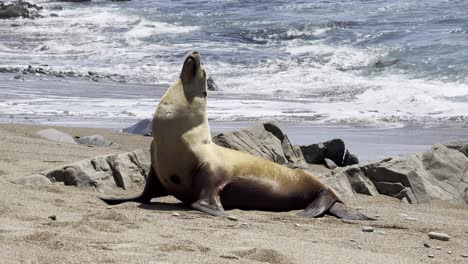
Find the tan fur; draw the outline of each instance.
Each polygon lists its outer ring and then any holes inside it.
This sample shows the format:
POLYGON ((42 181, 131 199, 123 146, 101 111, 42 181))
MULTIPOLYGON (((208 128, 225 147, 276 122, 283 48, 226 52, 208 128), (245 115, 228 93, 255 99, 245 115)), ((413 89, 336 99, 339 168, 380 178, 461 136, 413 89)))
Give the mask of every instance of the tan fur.
POLYGON ((184 64, 182 72, 179 78, 166 92, 161 99, 153 118, 152 130, 155 147, 152 153, 152 161, 158 176, 166 189, 170 192, 185 192, 191 189, 193 169, 197 167, 198 161, 194 153, 193 149, 203 142, 207 144, 211 143, 211 137, 206 112, 206 76, 198 54, 193 54, 187 58, 184 64), (181 184, 173 184, 170 180, 171 175, 177 175, 181 180, 181 184), (196 74, 189 78, 193 70, 196 74))
POLYGON ((311 174, 301 170, 294 170, 255 156, 218 146, 211 142, 211 137, 206 112, 206 97, 202 95, 206 90, 206 77, 203 73, 203 67, 200 63, 200 58, 198 54, 194 57, 196 70, 195 76, 191 79, 184 75, 186 71, 191 72, 189 61, 185 62, 180 78, 171 86, 161 99, 153 118, 153 134, 156 150, 152 153, 154 157, 154 163, 157 174, 165 188, 171 193, 189 192, 192 186, 193 171, 202 164, 209 164, 209 169, 219 174, 223 179, 227 183, 239 177, 259 178, 255 180, 266 182, 276 187, 279 192, 311 192, 310 188, 326 188, 323 184, 311 174), (173 184, 169 178, 174 174, 181 178, 182 184, 173 184))

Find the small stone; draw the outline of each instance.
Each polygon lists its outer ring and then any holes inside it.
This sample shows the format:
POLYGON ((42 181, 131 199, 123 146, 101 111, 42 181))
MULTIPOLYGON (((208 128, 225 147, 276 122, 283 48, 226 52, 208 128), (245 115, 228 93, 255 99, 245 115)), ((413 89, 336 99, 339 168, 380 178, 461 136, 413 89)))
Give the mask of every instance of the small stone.
POLYGON ((50 219, 54 221, 58 219, 57 218, 55 215, 52 215, 48 217, 50 219))
POLYGON ((428 256, 429 258, 433 258, 436 257, 432 254, 429 254, 428 256))
POLYGON ((382 216, 378 215, 374 215, 375 218, 380 218, 382 216))
POLYGON ((239 219, 234 216, 227 216, 227 220, 228 219, 232 221, 239 221, 237 220, 239 219))
POLYGON ((181 216, 179 215, 181 214, 176 212, 171 215, 173 216, 181 216))
POLYGON ((439 250, 443 249, 442 248, 438 246, 434 249, 439 250))
POLYGON ((449 235, 445 234, 446 233, 433 232, 429 232, 428 235, 430 239, 434 239, 444 241, 449 241, 450 238, 449 235))
POLYGON ((461 254, 461 257, 466 258, 468 258, 468 254, 461 254))
POLYGON ((232 259, 239 260, 239 258, 235 256, 227 255, 222 255, 219 257, 227 259, 232 259))
POLYGON ((357 207, 354 209, 358 210, 362 210, 364 208, 360 207, 357 207))
POLYGON ((353 239, 350 239, 351 242, 357 242, 353 239))
POLYGON ((428 243, 424 243, 424 247, 429 248, 431 247, 428 243))
POLYGON ((363 228, 362 226, 362 231, 365 232, 374 232, 374 228, 369 226, 364 226, 363 228))
POLYGON ((242 226, 249 226, 251 224, 247 223, 243 222, 245 223, 241 223, 242 226))
POLYGON ((382 235, 386 235, 387 233, 383 231, 378 231, 377 233, 382 235))
POLYGON ((110 206, 106 206, 106 209, 112 209, 112 207, 110 206))
POLYGON ((452 251, 447 251, 448 254, 452 254, 452 251))
POLYGON ((409 218, 405 218, 404 220, 411 221, 418 221, 418 219, 417 218, 407 217, 409 218))
POLYGON ((296 227, 300 227, 300 225, 296 223, 295 226, 296 227))
POLYGON ((362 247, 360 246, 358 246, 358 249, 362 249, 362 247))
POLYGON ((405 214, 399 214, 399 216, 403 217, 407 217, 409 215, 405 214))

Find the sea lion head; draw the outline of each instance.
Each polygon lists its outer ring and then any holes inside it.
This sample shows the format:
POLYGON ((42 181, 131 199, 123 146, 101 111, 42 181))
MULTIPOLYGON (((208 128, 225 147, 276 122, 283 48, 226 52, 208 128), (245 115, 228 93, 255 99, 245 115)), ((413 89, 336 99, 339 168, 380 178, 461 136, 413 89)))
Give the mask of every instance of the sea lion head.
POLYGON ((184 88, 184 93, 186 97, 192 101, 194 97, 206 98, 207 92, 206 73, 203 66, 201 62, 201 55, 196 51, 192 51, 186 58, 184 62, 182 70, 180 75, 180 79, 184 88))

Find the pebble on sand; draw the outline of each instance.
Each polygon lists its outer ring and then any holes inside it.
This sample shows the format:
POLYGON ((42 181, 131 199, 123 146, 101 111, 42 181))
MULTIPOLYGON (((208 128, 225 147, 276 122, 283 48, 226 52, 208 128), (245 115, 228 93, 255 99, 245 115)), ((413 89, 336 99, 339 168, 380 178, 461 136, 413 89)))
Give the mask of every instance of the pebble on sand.
POLYGON ((405 220, 410 221, 418 221, 418 219, 416 218, 411 217, 407 217, 406 219, 405 217, 405 220))
POLYGON ((424 247, 429 248, 431 247, 428 243, 424 243, 424 247))
POLYGON ((55 215, 52 215, 48 217, 50 219, 54 221, 58 219, 57 218, 55 215))
POLYGON ((363 232, 374 232, 374 228, 369 226, 363 226, 362 229, 363 232))
POLYGON ((227 220, 228 219, 232 221, 239 221, 237 220, 239 219, 234 216, 227 216, 227 220))
POLYGON ((432 254, 429 254, 428 256, 429 258, 433 258, 436 257, 432 254))
POLYGON ((434 232, 429 232, 428 235, 430 239, 434 239, 444 241, 449 241, 450 237, 450 236, 444 233, 434 232))
POLYGON ((181 214, 176 212, 171 215, 173 216, 181 216, 179 215, 181 214))
POLYGON ((468 254, 462 254, 460 255, 464 258, 468 258, 468 254))

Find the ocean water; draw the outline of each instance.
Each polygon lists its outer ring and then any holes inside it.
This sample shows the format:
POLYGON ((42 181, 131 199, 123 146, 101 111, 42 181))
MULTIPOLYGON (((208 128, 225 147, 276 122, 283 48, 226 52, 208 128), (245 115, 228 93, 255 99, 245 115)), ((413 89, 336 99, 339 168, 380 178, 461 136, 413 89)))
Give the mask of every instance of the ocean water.
POLYGON ((185 55, 192 50, 200 51, 208 73, 222 90, 209 93, 208 113, 211 121, 255 121, 269 119, 317 124, 386 127, 416 126, 431 127, 468 127, 468 1, 458 0, 384 0, 300 1, 195 0, 165 1, 152 0, 120 2, 96 1, 85 3, 71 3, 37 0, 33 2, 44 7, 39 13, 43 18, 0 20, 0 68, 11 72, 28 66, 44 68, 52 72, 72 72, 76 75, 117 75, 120 79, 112 86, 112 79, 95 82, 78 77, 59 78, 52 75, 24 76, 25 81, 13 80, 12 74, 2 77, 6 82, 0 86, 0 119, 46 117, 50 120, 61 118, 79 123, 80 118, 94 118, 104 123, 117 120, 134 120, 150 117, 161 93, 177 78, 185 55), (47 85, 34 85, 42 79, 47 80, 47 85))

